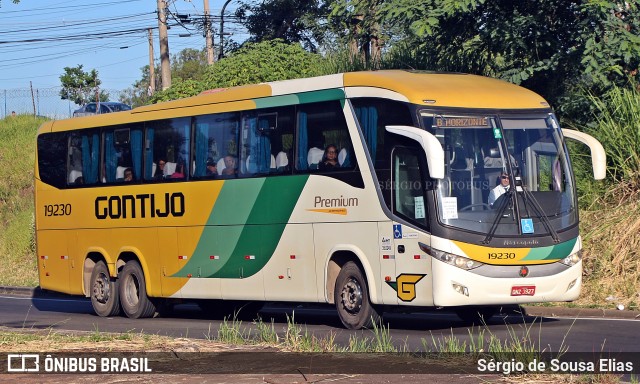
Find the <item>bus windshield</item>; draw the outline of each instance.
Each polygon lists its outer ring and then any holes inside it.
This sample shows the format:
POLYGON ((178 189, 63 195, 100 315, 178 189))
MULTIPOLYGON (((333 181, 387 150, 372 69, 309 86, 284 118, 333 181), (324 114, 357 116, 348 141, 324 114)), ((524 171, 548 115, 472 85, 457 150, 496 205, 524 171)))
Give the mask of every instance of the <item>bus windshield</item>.
POLYGON ((421 113, 424 127, 439 139, 445 152, 445 178, 439 181, 436 190, 436 199, 438 219, 444 225, 478 233, 500 236, 531 235, 551 235, 555 238, 556 232, 577 224, 576 199, 566 151, 559 132, 558 124, 551 114, 528 115, 440 115, 429 112, 421 113))

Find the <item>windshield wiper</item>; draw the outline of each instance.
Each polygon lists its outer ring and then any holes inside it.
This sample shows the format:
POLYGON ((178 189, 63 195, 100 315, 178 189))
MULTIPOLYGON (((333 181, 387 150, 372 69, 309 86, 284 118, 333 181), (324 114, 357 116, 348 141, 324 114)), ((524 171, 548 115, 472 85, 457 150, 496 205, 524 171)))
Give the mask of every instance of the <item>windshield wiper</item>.
POLYGON ((559 243, 558 234, 552 226, 550 221, 544 212, 537 200, 530 191, 523 186, 522 188, 525 206, 526 209, 526 203, 528 199, 531 203, 531 207, 538 216, 543 225, 551 235, 555 243, 559 243))
POLYGON ((504 212, 508 206, 508 203, 514 199, 512 197, 513 193, 513 189, 509 187, 509 190, 504 193, 504 197, 500 203, 497 210, 497 214, 492 224, 488 233, 485 238, 481 243, 484 244, 489 244, 494 236, 497 229, 498 225, 501 220, 503 216, 504 212))

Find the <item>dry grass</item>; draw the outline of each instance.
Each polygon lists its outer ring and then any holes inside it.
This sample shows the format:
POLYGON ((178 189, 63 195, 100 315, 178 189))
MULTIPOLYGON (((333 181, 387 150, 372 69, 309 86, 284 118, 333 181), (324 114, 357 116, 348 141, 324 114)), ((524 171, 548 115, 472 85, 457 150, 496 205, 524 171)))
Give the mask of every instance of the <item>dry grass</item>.
POLYGON ((611 307, 617 304, 623 304, 628 309, 639 310, 640 296, 640 191, 633 186, 620 184, 617 188, 610 190, 600 201, 600 206, 598 210, 581 212, 581 221, 585 252, 584 257, 585 262, 583 294, 576 304, 580 305, 604 307, 611 307))
POLYGON ((4 353, 29 351, 34 353, 57 352, 131 352, 135 351, 144 352, 226 352, 224 351, 259 349, 263 347, 248 345, 237 346, 210 340, 201 340, 185 338, 173 338, 155 335, 125 333, 117 334, 98 332, 83 332, 77 331, 67 332, 48 330, 18 330, 0 327, 0 351, 4 353))

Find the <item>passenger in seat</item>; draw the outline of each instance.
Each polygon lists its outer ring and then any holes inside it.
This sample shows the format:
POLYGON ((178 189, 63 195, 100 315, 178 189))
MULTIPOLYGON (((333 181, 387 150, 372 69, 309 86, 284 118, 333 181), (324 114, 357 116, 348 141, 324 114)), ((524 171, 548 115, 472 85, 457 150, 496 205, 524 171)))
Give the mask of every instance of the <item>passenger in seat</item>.
POLYGON ((228 176, 232 175, 236 175, 238 171, 237 170, 236 159, 233 155, 228 155, 224 157, 224 161, 225 167, 222 172, 222 175, 228 176))
POLYGON ((132 168, 126 168, 124 171, 124 182, 132 182, 134 178, 132 168))
POLYGON ((336 146, 331 144, 326 147, 322 160, 319 164, 319 169, 327 171, 328 170, 332 170, 336 169, 340 167, 337 157, 338 153, 336 146))

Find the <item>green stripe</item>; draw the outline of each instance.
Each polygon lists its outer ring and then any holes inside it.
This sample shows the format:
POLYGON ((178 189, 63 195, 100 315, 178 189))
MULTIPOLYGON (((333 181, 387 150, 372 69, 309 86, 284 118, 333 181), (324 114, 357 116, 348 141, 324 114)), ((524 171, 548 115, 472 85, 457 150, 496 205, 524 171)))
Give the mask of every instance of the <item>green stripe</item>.
POLYGON ((562 259, 568 256, 574 248, 577 238, 573 239, 557 245, 531 249, 531 250, 523 260, 557 260, 562 259))
POLYGON ((194 277, 238 278, 251 276, 263 268, 272 256, 280 240, 289 219, 307 180, 308 175, 226 181, 223 187, 194 253, 184 267, 172 276, 185 278, 189 273, 194 277), (219 256, 218 260, 211 260, 212 255, 219 256), (252 255, 256 259, 246 259, 252 255))
POLYGON ((345 97, 343 89, 329 89, 327 90, 314 91, 288 95, 284 95, 261 98, 254 99, 257 109, 264 108, 311 103, 333 100, 344 100, 345 97))

